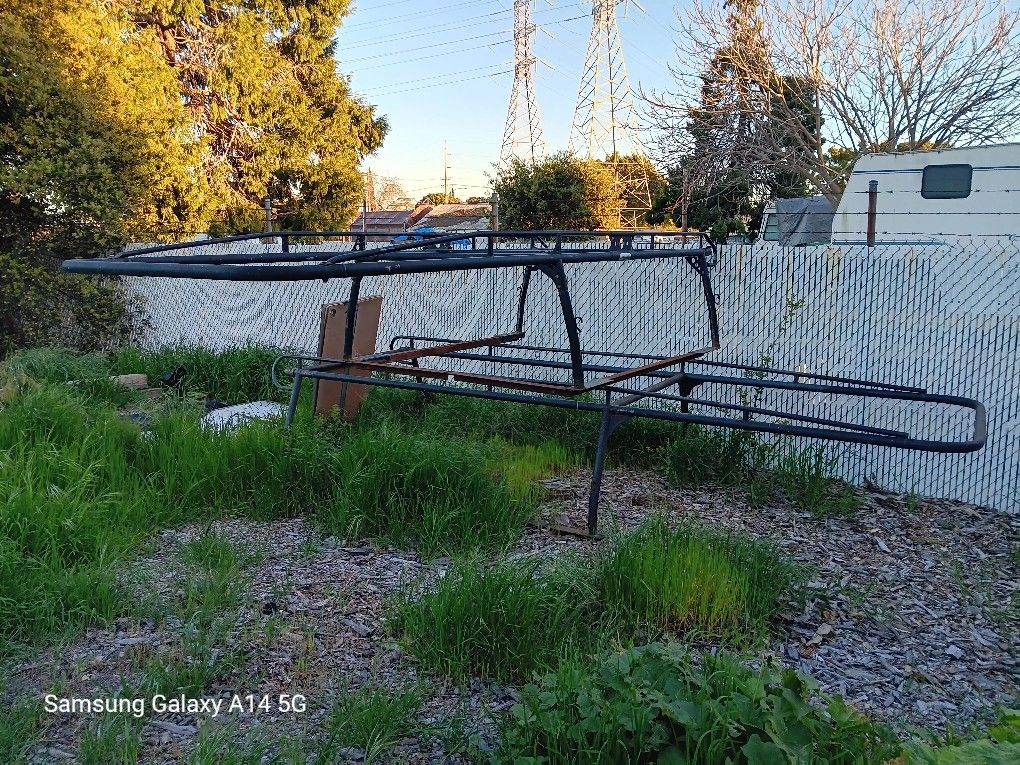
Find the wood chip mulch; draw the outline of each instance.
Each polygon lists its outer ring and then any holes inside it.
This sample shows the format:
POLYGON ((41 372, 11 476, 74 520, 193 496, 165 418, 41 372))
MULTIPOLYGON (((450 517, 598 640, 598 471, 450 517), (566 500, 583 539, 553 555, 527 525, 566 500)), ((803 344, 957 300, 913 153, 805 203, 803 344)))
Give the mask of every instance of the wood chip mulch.
MULTIPOLYGON (((862 506, 848 517, 816 519, 782 502, 751 509, 738 495, 718 489, 676 490, 651 473, 609 470, 604 479, 601 509, 603 527, 630 528, 655 511, 769 538, 814 572, 805 609, 784 614, 769 651, 783 662, 815 677, 824 690, 843 695, 850 703, 904 731, 915 725, 941 730, 985 721, 996 705, 1016 705, 1020 683, 1020 582, 1016 553, 1020 519, 978 507, 935 498, 916 501, 877 490, 859 489, 862 506)), ((229 671, 204 696, 304 694, 309 708, 302 715, 260 711, 219 716, 214 724, 235 726, 239 734, 260 729, 276 740, 295 735, 317 737, 339 690, 370 684, 395 689, 424 680, 425 702, 418 722, 442 730, 453 718, 484 745, 494 739, 493 715, 511 707, 518 697, 514 689, 478 679, 463 688, 437 677, 419 677, 414 664, 385 632, 385 598, 408 580, 442 575, 449 561, 421 562, 415 554, 323 537, 302 519, 265 523, 231 518, 214 524, 216 532, 257 554, 246 574, 251 577, 229 633, 229 671)), ((181 650, 181 625, 172 618, 125 618, 23 661, 10 672, 8 694, 40 697, 59 684, 61 696, 104 696, 139 674, 146 661, 181 650)), ((172 601, 187 577, 180 555, 181 544, 202 534, 206 527, 192 526, 158 533, 151 553, 135 564, 157 602, 172 601)), ((149 716, 142 731, 143 763, 179 762, 193 748, 207 717, 183 713, 149 716)), ((581 471, 544 482, 551 493, 544 520, 562 526, 583 527, 590 474, 581 471)), ((43 738, 32 754, 32 763, 69 762, 75 757, 87 718, 47 714, 43 738)), ((530 527, 515 554, 547 554, 595 550, 606 542, 530 527)), ((400 741, 390 756, 397 763, 463 763, 439 734, 400 741)), ((361 762, 363 751, 343 752, 349 762, 361 762)))

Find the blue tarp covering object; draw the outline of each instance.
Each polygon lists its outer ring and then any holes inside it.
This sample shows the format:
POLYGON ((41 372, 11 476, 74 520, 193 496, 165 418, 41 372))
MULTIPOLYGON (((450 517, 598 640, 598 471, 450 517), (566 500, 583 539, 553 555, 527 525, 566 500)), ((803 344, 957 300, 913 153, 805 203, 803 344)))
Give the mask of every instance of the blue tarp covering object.
POLYGON ((836 210, 826 196, 815 196, 806 198, 776 199, 776 210, 778 218, 778 241, 781 246, 797 246, 829 243, 831 238, 832 223, 836 210))
MULTIPOLYGON (((413 231, 405 235, 394 237, 391 241, 395 243, 406 241, 423 241, 425 237, 415 234, 434 233, 441 235, 451 232, 437 232, 431 227, 414 228, 413 231)), ((442 245, 443 248, 464 249, 469 249, 471 246, 471 239, 463 239, 442 245)))

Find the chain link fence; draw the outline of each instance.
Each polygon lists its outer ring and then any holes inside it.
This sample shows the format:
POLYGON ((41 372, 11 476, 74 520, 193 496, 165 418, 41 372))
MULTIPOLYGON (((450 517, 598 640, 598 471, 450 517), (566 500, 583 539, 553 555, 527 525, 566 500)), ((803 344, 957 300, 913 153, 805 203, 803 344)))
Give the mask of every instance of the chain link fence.
MULTIPOLYGON (((988 444, 976 454, 947 455, 848 445, 832 446, 838 473, 846 479, 929 496, 949 497, 1014 512, 1020 511, 1020 244, 977 243, 951 246, 810 247, 730 246, 721 248, 713 275, 724 345, 712 359, 922 387, 930 391, 977 398, 988 407, 988 444)), ((318 342, 321 305, 346 300, 348 281, 251 283, 125 278, 129 290, 144 300, 148 323, 144 342, 150 345, 199 344, 219 349, 257 342, 314 354, 318 342)), ((708 330, 701 287, 692 269, 682 260, 568 265, 567 274, 586 350, 667 355, 706 345, 708 330)), ((361 295, 384 295, 380 350, 396 335, 419 335, 461 339, 498 334, 513 328, 522 273, 503 269, 369 278, 363 282, 361 295)), ((970 422, 964 413, 909 403, 873 402, 835 396, 760 390, 754 393, 756 405, 794 413, 845 418, 941 439, 966 439, 970 422)), ((555 291, 547 279, 535 277, 529 294, 525 344, 565 348, 566 339, 555 291)), ((232 244, 233 252, 279 252, 279 242, 257 240, 232 244)), ((732 388, 709 384, 696 392, 697 397, 734 401, 732 388)), ((352 244, 335 240, 293 246, 346 251, 352 244)), ((473 371, 489 366, 486 362, 462 362, 473 371)))

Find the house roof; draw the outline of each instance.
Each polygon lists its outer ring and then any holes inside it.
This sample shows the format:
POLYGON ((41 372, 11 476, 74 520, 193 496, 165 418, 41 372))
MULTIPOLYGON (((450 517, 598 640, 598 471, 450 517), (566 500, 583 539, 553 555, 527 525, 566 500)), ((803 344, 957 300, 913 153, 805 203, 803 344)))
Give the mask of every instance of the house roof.
POLYGON ((456 230, 482 230, 490 228, 491 205, 485 204, 444 204, 435 206, 414 222, 414 228, 431 228, 437 230, 449 229, 456 230))
POLYGON ((402 210, 400 211, 371 211, 366 214, 359 215, 352 225, 352 230, 357 232, 363 225, 367 227, 393 229, 401 229, 405 227, 411 218, 412 211, 408 210, 402 210))

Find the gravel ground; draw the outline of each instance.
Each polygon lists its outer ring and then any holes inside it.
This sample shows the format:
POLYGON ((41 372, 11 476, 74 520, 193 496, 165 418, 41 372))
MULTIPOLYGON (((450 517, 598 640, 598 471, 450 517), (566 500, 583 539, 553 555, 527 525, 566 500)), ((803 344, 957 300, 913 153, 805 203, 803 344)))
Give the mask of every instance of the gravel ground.
MULTIPOLYGON (((752 509, 738 496, 718 490, 674 490, 649 473, 609 471, 603 481, 603 526, 629 528, 654 511, 767 536, 815 571, 804 611, 784 614, 771 651, 785 663, 814 676, 826 690, 844 695, 851 703, 901 729, 923 726, 941 730, 981 721, 996 704, 1015 703, 1020 677, 1020 592, 1016 553, 1020 519, 945 500, 914 500, 873 490, 860 490, 863 505, 849 517, 816 520, 780 502, 752 509)), ((384 597, 409 579, 441 575, 448 561, 421 562, 412 554, 324 538, 301 520, 267 523, 228 519, 214 525, 216 532, 256 553, 228 642, 233 668, 203 695, 229 700, 236 694, 304 694, 309 706, 304 714, 263 711, 223 714, 215 722, 242 730, 267 730, 275 738, 322 735, 323 721, 340 688, 376 684, 394 689, 419 682, 413 662, 384 633, 384 597)), ((19 696, 42 695, 59 683, 61 696, 100 697, 138 674, 148 659, 179 654, 182 631, 173 614, 122 620, 19 664, 12 673, 13 689, 19 696)), ((478 681, 461 688, 429 676, 419 722, 441 728, 454 724, 484 741, 492 741, 492 714, 509 708, 517 698, 514 689, 478 681)), ((180 545, 206 531, 202 526, 160 532, 149 555, 138 562, 134 572, 150 585, 154 604, 173 602, 186 580, 180 545)), ((151 716, 142 730, 144 763, 174 762, 193 748, 207 716, 169 713, 151 716)), ((563 526, 583 527, 589 473, 579 472, 545 482, 551 493, 544 520, 563 526)), ((33 763, 72 761, 87 717, 47 714, 44 738, 33 752, 33 763)), ((411 763, 461 763, 452 742, 438 735, 399 742, 392 760, 411 763)), ((592 550, 605 542, 536 528, 525 533, 518 554, 554 554, 567 550, 592 550)), ((349 751, 346 759, 358 763, 363 752, 349 751)))

